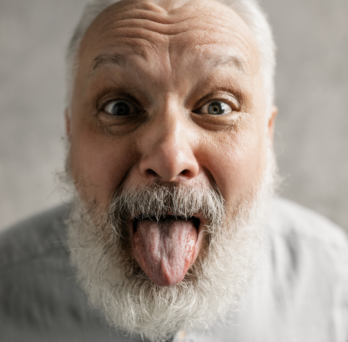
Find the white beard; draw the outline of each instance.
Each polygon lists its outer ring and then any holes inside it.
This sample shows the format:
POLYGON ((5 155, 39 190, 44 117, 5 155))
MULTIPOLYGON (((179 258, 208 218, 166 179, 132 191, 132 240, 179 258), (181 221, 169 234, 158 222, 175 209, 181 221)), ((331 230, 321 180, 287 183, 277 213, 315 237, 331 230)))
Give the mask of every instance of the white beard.
MULTIPOLYGON (((101 212, 96 205, 84 205, 76 193, 74 206, 68 224, 68 244, 70 251, 72 264, 76 267, 79 282, 87 294, 91 305, 103 312, 109 324, 117 329, 129 334, 136 334, 151 341, 163 341, 180 330, 205 329, 218 319, 224 319, 228 313, 237 309, 241 298, 259 264, 263 249, 263 228, 269 200, 273 192, 275 169, 275 162, 273 153, 269 148, 267 169, 259 184, 253 186, 251 192, 239 200, 235 208, 225 208, 223 200, 215 202, 210 209, 223 211, 224 215, 222 223, 216 216, 208 228, 210 240, 202 248, 206 251, 197 260, 182 282, 175 286, 167 287, 159 287, 152 283, 130 255, 129 246, 123 247, 129 237, 123 235, 124 230, 116 225, 122 225, 122 221, 110 222, 110 215, 101 212)), ((110 213, 120 203, 110 205, 110 213)), ((191 197, 199 192, 187 190, 191 197)), ((191 199, 184 205, 190 205, 191 199)))

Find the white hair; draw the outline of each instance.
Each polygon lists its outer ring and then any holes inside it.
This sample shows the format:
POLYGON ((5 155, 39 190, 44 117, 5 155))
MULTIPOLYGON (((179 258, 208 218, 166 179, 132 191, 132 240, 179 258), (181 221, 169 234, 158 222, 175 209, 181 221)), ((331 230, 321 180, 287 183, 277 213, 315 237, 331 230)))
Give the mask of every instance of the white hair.
POLYGON ((173 192, 166 188, 157 187, 140 189, 124 189, 111 201, 108 212, 98 209, 94 203, 85 205, 76 193, 75 204, 68 222, 68 243, 72 263, 76 268, 78 281, 86 293, 92 307, 100 310, 104 315, 109 325, 126 334, 138 335, 153 342, 163 342, 181 330, 193 331, 208 328, 213 323, 225 323, 240 306, 240 301, 262 259, 264 248, 264 221, 267 215, 268 204, 273 192, 276 168, 273 152, 269 147, 267 168, 258 183, 253 185, 250 193, 242 196, 233 208, 227 208, 220 192, 204 187, 200 188, 184 186, 173 192), (168 211, 175 214, 186 216, 201 209, 206 213, 208 225, 204 228, 209 239, 204 249, 181 283, 168 287, 159 287, 152 282, 133 260, 130 253, 129 238, 126 227, 122 227, 124 220, 123 211, 134 214, 141 212, 146 216, 168 211))
MULTIPOLYGON (((266 98, 267 110, 269 113, 274 100, 274 74, 276 61, 275 58, 275 45, 272 33, 271 28, 264 13, 261 9, 256 0, 217 0, 225 4, 231 8, 242 18, 252 31, 260 53, 260 59, 261 71, 264 85, 263 88, 266 98)), ((77 53, 82 39, 88 28, 99 14, 105 9, 111 5, 121 0, 91 0, 85 7, 81 17, 68 46, 66 58, 66 72, 67 84, 66 105, 70 108, 75 78, 77 73, 78 63, 77 53)), ((179 0, 171 0, 175 2, 179 0)))

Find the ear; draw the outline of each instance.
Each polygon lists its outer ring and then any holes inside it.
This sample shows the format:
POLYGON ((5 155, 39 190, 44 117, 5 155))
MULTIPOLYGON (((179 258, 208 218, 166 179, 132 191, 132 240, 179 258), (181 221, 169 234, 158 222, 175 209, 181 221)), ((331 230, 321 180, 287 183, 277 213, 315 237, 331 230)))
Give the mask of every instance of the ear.
POLYGON ((64 113, 65 121, 65 129, 68 140, 70 138, 71 128, 71 120, 70 113, 71 115, 69 108, 66 108, 64 113))
POLYGON ((271 113, 271 114, 268 120, 267 130, 269 138, 269 139, 273 144, 274 132, 275 120, 278 113, 278 109, 276 106, 272 106, 271 113))

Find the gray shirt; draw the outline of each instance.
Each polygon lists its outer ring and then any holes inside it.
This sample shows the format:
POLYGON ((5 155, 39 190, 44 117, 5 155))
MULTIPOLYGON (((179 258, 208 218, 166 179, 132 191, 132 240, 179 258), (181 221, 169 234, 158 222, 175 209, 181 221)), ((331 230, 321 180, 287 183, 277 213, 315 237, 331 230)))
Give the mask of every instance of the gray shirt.
MULTIPOLYGON (((267 225, 268 243, 267 252, 248 292, 243 300, 240 311, 225 323, 218 322, 211 328, 205 331, 180 332, 172 339, 176 342, 180 341, 249 342, 312 342, 348 342, 348 241, 343 231, 324 218, 308 210, 283 199, 277 199, 273 201, 267 225)), ((103 341, 141 341, 118 332, 107 326, 101 314, 89 308, 86 297, 75 281, 74 271, 69 264, 69 256, 65 243, 66 227, 63 222, 69 210, 69 206, 61 206, 21 223, 3 232, 0 236, 0 341, 8 342, 55 341, 74 342, 103 341)))

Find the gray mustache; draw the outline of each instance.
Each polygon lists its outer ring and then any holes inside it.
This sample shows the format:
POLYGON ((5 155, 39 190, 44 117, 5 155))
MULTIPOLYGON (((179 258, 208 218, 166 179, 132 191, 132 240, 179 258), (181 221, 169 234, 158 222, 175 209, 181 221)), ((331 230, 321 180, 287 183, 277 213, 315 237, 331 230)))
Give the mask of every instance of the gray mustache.
POLYGON ((198 214, 202 215, 209 225, 214 223, 218 224, 226 215, 225 202, 219 190, 213 187, 209 188, 201 186, 195 186, 195 187, 178 184, 160 185, 155 183, 139 189, 122 188, 115 193, 109 207, 112 213, 117 217, 124 220, 135 219, 150 219, 159 221, 167 216, 175 217, 187 220, 191 219, 198 214))

